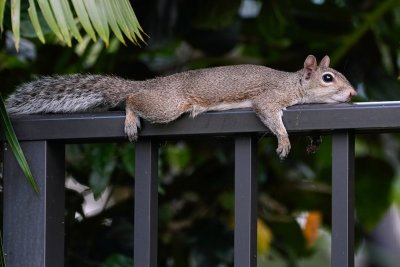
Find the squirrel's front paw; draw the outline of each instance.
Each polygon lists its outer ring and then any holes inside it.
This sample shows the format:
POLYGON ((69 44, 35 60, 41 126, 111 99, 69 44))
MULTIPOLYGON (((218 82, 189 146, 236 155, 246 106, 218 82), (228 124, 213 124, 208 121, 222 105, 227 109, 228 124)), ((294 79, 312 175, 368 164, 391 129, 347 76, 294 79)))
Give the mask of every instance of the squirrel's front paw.
POLYGON ((279 156, 281 160, 285 159, 289 153, 291 148, 291 146, 290 142, 288 138, 284 139, 279 140, 277 149, 276 150, 276 151, 279 156))

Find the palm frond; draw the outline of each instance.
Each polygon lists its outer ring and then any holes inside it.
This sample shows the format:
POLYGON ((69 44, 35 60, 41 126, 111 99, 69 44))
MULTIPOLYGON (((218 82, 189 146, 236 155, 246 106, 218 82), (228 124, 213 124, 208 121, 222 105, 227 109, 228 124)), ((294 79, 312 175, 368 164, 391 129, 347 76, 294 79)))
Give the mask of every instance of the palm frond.
POLYGON ((4 15, 6 0, 0 0, 0 29, 2 33, 3 30, 3 23, 4 15))
POLYGON ((86 8, 84 2, 81 0, 71 0, 79 20, 82 26, 86 32, 91 38, 94 42, 95 41, 97 40, 95 32, 90 21, 90 19, 86 10, 86 8))
POLYGON ((3 98, 0 93, 0 122, 4 132, 6 138, 14 155, 26 178, 31 185, 34 191, 38 193, 38 188, 34 179, 31 171, 29 167, 26 159, 18 141, 5 107, 3 98))
POLYGON ((107 22, 107 18, 105 18, 103 14, 102 7, 104 1, 102 0, 86 0, 84 1, 86 8, 86 9, 93 25, 97 33, 107 46, 108 46, 109 42, 109 30, 107 22))
POLYGON ((11 16, 12 30, 14 38, 15 45, 17 50, 19 49, 20 35, 20 12, 21 4, 20 0, 11 0, 11 16))
POLYGON ((29 0, 29 4, 28 13, 31 20, 32 24, 39 39, 42 43, 45 43, 45 39, 40 25, 38 16, 35 5, 34 0, 29 0))
MULTIPOLYGON (((143 36, 144 32, 137 19, 129 0, 29 0, 29 6, 28 13, 34 29, 39 39, 44 42, 44 36, 39 16, 43 16, 50 29, 56 36, 61 41, 70 46, 72 45, 72 36, 80 43, 84 41, 81 34, 88 34, 94 42, 98 35, 107 46, 110 40, 110 29, 121 43, 126 44, 124 36, 133 43, 137 45, 144 41, 143 36), (36 10, 36 4, 40 6, 36 10)), ((18 50, 20 35, 20 17, 21 9, 20 0, 11 0, 12 28, 16 47, 18 50)), ((1 31, 3 26, 3 19, 6 0, 0 0, 0 25, 1 31)))
POLYGON ((37 0, 41 11, 45 20, 52 31, 57 37, 59 40, 64 41, 63 35, 62 35, 58 25, 55 19, 50 5, 48 1, 49 0, 37 0))

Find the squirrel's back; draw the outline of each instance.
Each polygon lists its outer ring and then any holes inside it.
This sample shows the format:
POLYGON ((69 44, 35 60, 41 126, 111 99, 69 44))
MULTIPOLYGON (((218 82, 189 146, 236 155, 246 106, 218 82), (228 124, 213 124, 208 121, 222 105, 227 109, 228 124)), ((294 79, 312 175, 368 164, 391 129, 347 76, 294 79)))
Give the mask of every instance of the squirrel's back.
POLYGON ((124 96, 121 92, 133 88, 124 88, 131 84, 123 79, 111 76, 74 74, 74 75, 53 76, 43 77, 37 80, 23 84, 16 89, 15 93, 10 96, 6 101, 7 110, 11 113, 23 114, 44 113, 66 113, 90 111, 99 111, 108 110, 123 104, 125 100, 124 96))

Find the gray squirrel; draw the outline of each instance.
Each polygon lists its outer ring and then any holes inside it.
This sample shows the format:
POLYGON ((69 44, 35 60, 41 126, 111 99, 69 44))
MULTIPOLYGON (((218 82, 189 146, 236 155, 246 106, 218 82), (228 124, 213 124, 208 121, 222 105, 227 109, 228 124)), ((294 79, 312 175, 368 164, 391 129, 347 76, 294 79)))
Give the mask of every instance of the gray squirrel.
POLYGON ((101 111, 125 107, 126 112, 125 127, 125 132, 131 142, 138 138, 138 130, 141 118, 154 123, 167 123, 176 119, 184 113, 190 112, 193 117, 203 112, 213 110, 225 110, 237 108, 252 108, 261 120, 278 139, 278 146, 276 151, 281 158, 285 158, 290 150, 290 142, 282 118, 283 110, 289 106, 306 103, 328 103, 349 102, 356 92, 346 78, 339 72, 329 67, 330 58, 326 55, 318 66, 316 58, 310 54, 305 60, 303 68, 296 72, 285 72, 258 65, 236 65, 192 70, 143 81, 133 81, 111 76, 97 75, 84 75, 80 74, 49 77, 45 77, 22 85, 5 101, 9 114, 59 113, 67 113, 101 111))

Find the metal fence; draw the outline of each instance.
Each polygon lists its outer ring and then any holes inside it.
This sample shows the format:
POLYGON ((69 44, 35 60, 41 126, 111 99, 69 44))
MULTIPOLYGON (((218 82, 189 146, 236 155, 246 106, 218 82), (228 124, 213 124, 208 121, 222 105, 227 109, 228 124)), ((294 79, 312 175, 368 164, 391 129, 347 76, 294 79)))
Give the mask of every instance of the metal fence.
MULTIPOLYGON (((112 142, 125 140, 123 129, 125 115, 121 112, 110 112, 98 114, 63 114, 20 116, 13 119, 14 126, 37 182, 40 193, 35 194, 20 170, 11 151, 5 145, 4 158, 4 216, 3 220, 4 243, 7 267, 58 267, 64 265, 64 216, 65 144, 80 142, 112 142)), ((251 110, 232 110, 223 112, 210 112, 202 114, 195 118, 184 117, 167 125, 155 125, 144 123, 136 146, 134 242, 134 267, 157 267, 157 195, 158 141, 167 138, 175 137, 183 139, 192 136, 206 135, 231 136, 235 141, 235 198, 234 263, 235 267, 256 267, 256 208, 257 204, 256 175, 256 135, 268 131, 251 110)), ((363 132, 383 133, 400 129, 400 102, 380 102, 361 104, 315 105, 294 106, 284 111, 284 122, 289 133, 308 133, 317 131, 332 135, 332 258, 331 267, 350 267, 354 265, 354 135, 363 132)))

